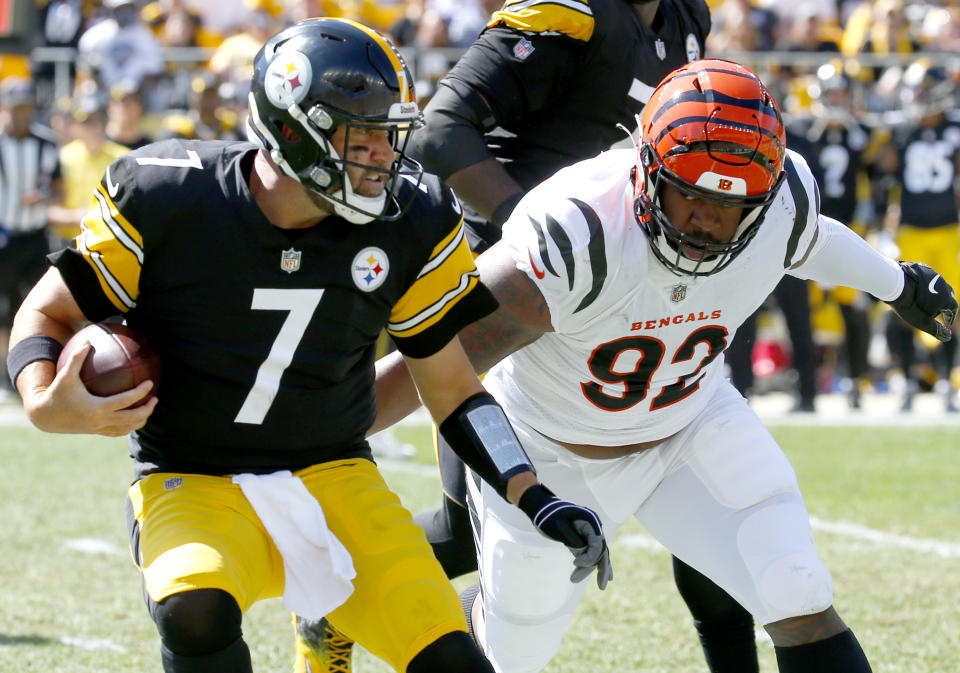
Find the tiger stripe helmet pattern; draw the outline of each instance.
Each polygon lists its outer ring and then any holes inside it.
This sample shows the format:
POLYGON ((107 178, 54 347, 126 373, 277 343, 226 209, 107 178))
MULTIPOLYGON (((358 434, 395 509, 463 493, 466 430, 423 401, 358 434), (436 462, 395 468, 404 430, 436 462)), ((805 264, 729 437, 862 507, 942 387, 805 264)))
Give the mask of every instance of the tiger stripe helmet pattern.
POLYGON ((700 276, 716 273, 732 261, 749 243, 784 179, 785 132, 779 108, 756 74, 742 65, 719 59, 703 59, 689 63, 666 76, 651 96, 639 122, 641 134, 635 183, 635 211, 658 259, 676 274, 700 276), (733 239, 725 244, 705 243, 681 232, 668 221, 661 208, 661 189, 665 181, 689 196, 743 209, 741 221, 733 239), (695 260, 686 257, 681 251, 687 246, 708 252, 695 260))
POLYGON ((359 225, 376 219, 398 221, 409 204, 395 201, 400 177, 408 177, 418 185, 424 169, 404 153, 413 131, 423 125, 423 116, 417 104, 411 72, 395 46, 381 34, 357 22, 331 17, 302 20, 273 36, 256 55, 249 96, 248 137, 270 153, 271 159, 287 174, 332 204, 338 215, 359 225), (350 144, 350 131, 363 128, 388 131, 396 156, 389 169, 367 166, 362 167, 385 174, 387 189, 380 196, 368 197, 355 193, 346 172, 348 165, 361 165, 341 159, 329 140, 339 127, 346 125, 345 148, 350 144))

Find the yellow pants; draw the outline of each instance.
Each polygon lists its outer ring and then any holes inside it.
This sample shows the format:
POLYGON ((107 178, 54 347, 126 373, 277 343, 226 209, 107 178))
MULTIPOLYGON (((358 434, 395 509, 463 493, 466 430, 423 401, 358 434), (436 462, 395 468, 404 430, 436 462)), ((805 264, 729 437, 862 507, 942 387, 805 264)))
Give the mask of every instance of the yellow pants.
POLYGON ((953 224, 947 226, 931 228, 920 228, 903 225, 898 230, 896 240, 901 252, 900 259, 925 263, 935 269, 956 292, 960 292, 960 226, 953 224))
MULTIPOLYGON (((467 629, 458 596, 435 558, 424 534, 384 481, 374 464, 360 458, 320 464, 295 473, 320 503, 330 529, 351 553, 357 574, 352 596, 327 617, 337 628, 400 671, 404 671, 412 658, 441 635, 467 629)), ((139 530, 139 549, 134 550, 149 596, 156 602, 178 592, 215 587, 232 595, 244 612, 257 600, 281 595, 284 587, 283 562, 279 552, 240 489, 230 478, 188 474, 157 473, 148 476, 131 486, 128 495, 139 530)))

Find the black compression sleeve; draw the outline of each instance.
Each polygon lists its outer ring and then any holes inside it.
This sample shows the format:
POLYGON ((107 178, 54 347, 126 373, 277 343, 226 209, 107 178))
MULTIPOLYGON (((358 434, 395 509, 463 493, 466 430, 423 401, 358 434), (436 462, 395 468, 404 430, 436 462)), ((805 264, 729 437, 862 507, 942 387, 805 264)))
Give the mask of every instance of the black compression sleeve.
POLYGON ((506 485, 511 477, 526 471, 535 471, 501 407, 488 392, 480 392, 468 398, 439 425, 439 432, 458 456, 476 473, 506 499, 506 485))
POLYGON ((483 133, 494 120, 479 95, 467 88, 463 96, 442 82, 424 111, 426 126, 413 134, 410 145, 411 155, 423 164, 424 168, 444 179, 462 169, 492 157, 484 142, 483 133))

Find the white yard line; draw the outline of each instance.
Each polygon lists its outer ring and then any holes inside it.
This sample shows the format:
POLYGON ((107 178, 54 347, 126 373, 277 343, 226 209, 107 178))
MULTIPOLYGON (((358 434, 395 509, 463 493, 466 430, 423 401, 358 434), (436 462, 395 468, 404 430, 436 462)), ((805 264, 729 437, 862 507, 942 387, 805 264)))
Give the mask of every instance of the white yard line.
POLYGON ((66 645, 86 650, 108 650, 113 652, 122 653, 127 652, 126 648, 104 639, 92 638, 85 638, 73 636, 60 636, 59 642, 66 645))
POLYGON ((64 546, 68 549, 88 554, 99 554, 111 556, 122 556, 127 554, 127 551, 112 543, 98 538, 74 538, 65 540, 64 546))
POLYGON ((859 524, 842 521, 827 521, 811 516, 811 525, 816 530, 836 535, 869 541, 881 546, 901 548, 921 553, 931 553, 947 558, 955 558, 960 557, 960 543, 954 543, 928 538, 918 538, 872 529, 859 524))
MULTIPOLYGON (((874 529, 855 523, 840 521, 828 521, 814 517, 809 518, 813 529, 824 533, 867 541, 881 547, 904 549, 919 553, 929 553, 948 558, 960 558, 960 544, 927 538, 917 538, 874 529)), ((639 548, 654 551, 667 551, 656 539, 647 534, 639 533, 617 538, 614 543, 634 548, 639 548)))
MULTIPOLYGON (((920 553, 931 553, 947 558, 960 558, 960 543, 949 542, 930 538, 917 538, 874 529, 855 523, 843 521, 830 521, 811 516, 811 524, 814 529, 825 533, 867 541, 882 547, 899 548, 920 553)), ((384 470, 423 477, 427 479, 439 480, 438 471, 435 466, 392 459, 381 458, 376 460, 384 470)), ((652 537, 645 534, 633 534, 618 538, 616 544, 651 550, 666 550, 652 537)))

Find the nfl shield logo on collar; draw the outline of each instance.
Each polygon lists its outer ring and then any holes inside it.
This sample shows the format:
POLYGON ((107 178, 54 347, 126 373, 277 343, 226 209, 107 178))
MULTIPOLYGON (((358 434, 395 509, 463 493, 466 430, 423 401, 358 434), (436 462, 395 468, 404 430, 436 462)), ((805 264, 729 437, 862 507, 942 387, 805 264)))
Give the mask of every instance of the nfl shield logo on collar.
POLYGON ((656 54, 660 60, 664 60, 666 58, 667 54, 665 43, 660 39, 656 39, 655 44, 656 54))
POLYGON ((301 262, 301 252, 291 249, 282 251, 280 266, 282 270, 288 273, 292 273, 299 270, 301 262))
POLYGON ((676 303, 683 301, 685 299, 687 290, 687 286, 683 284, 674 285, 671 292, 671 300, 676 303))

